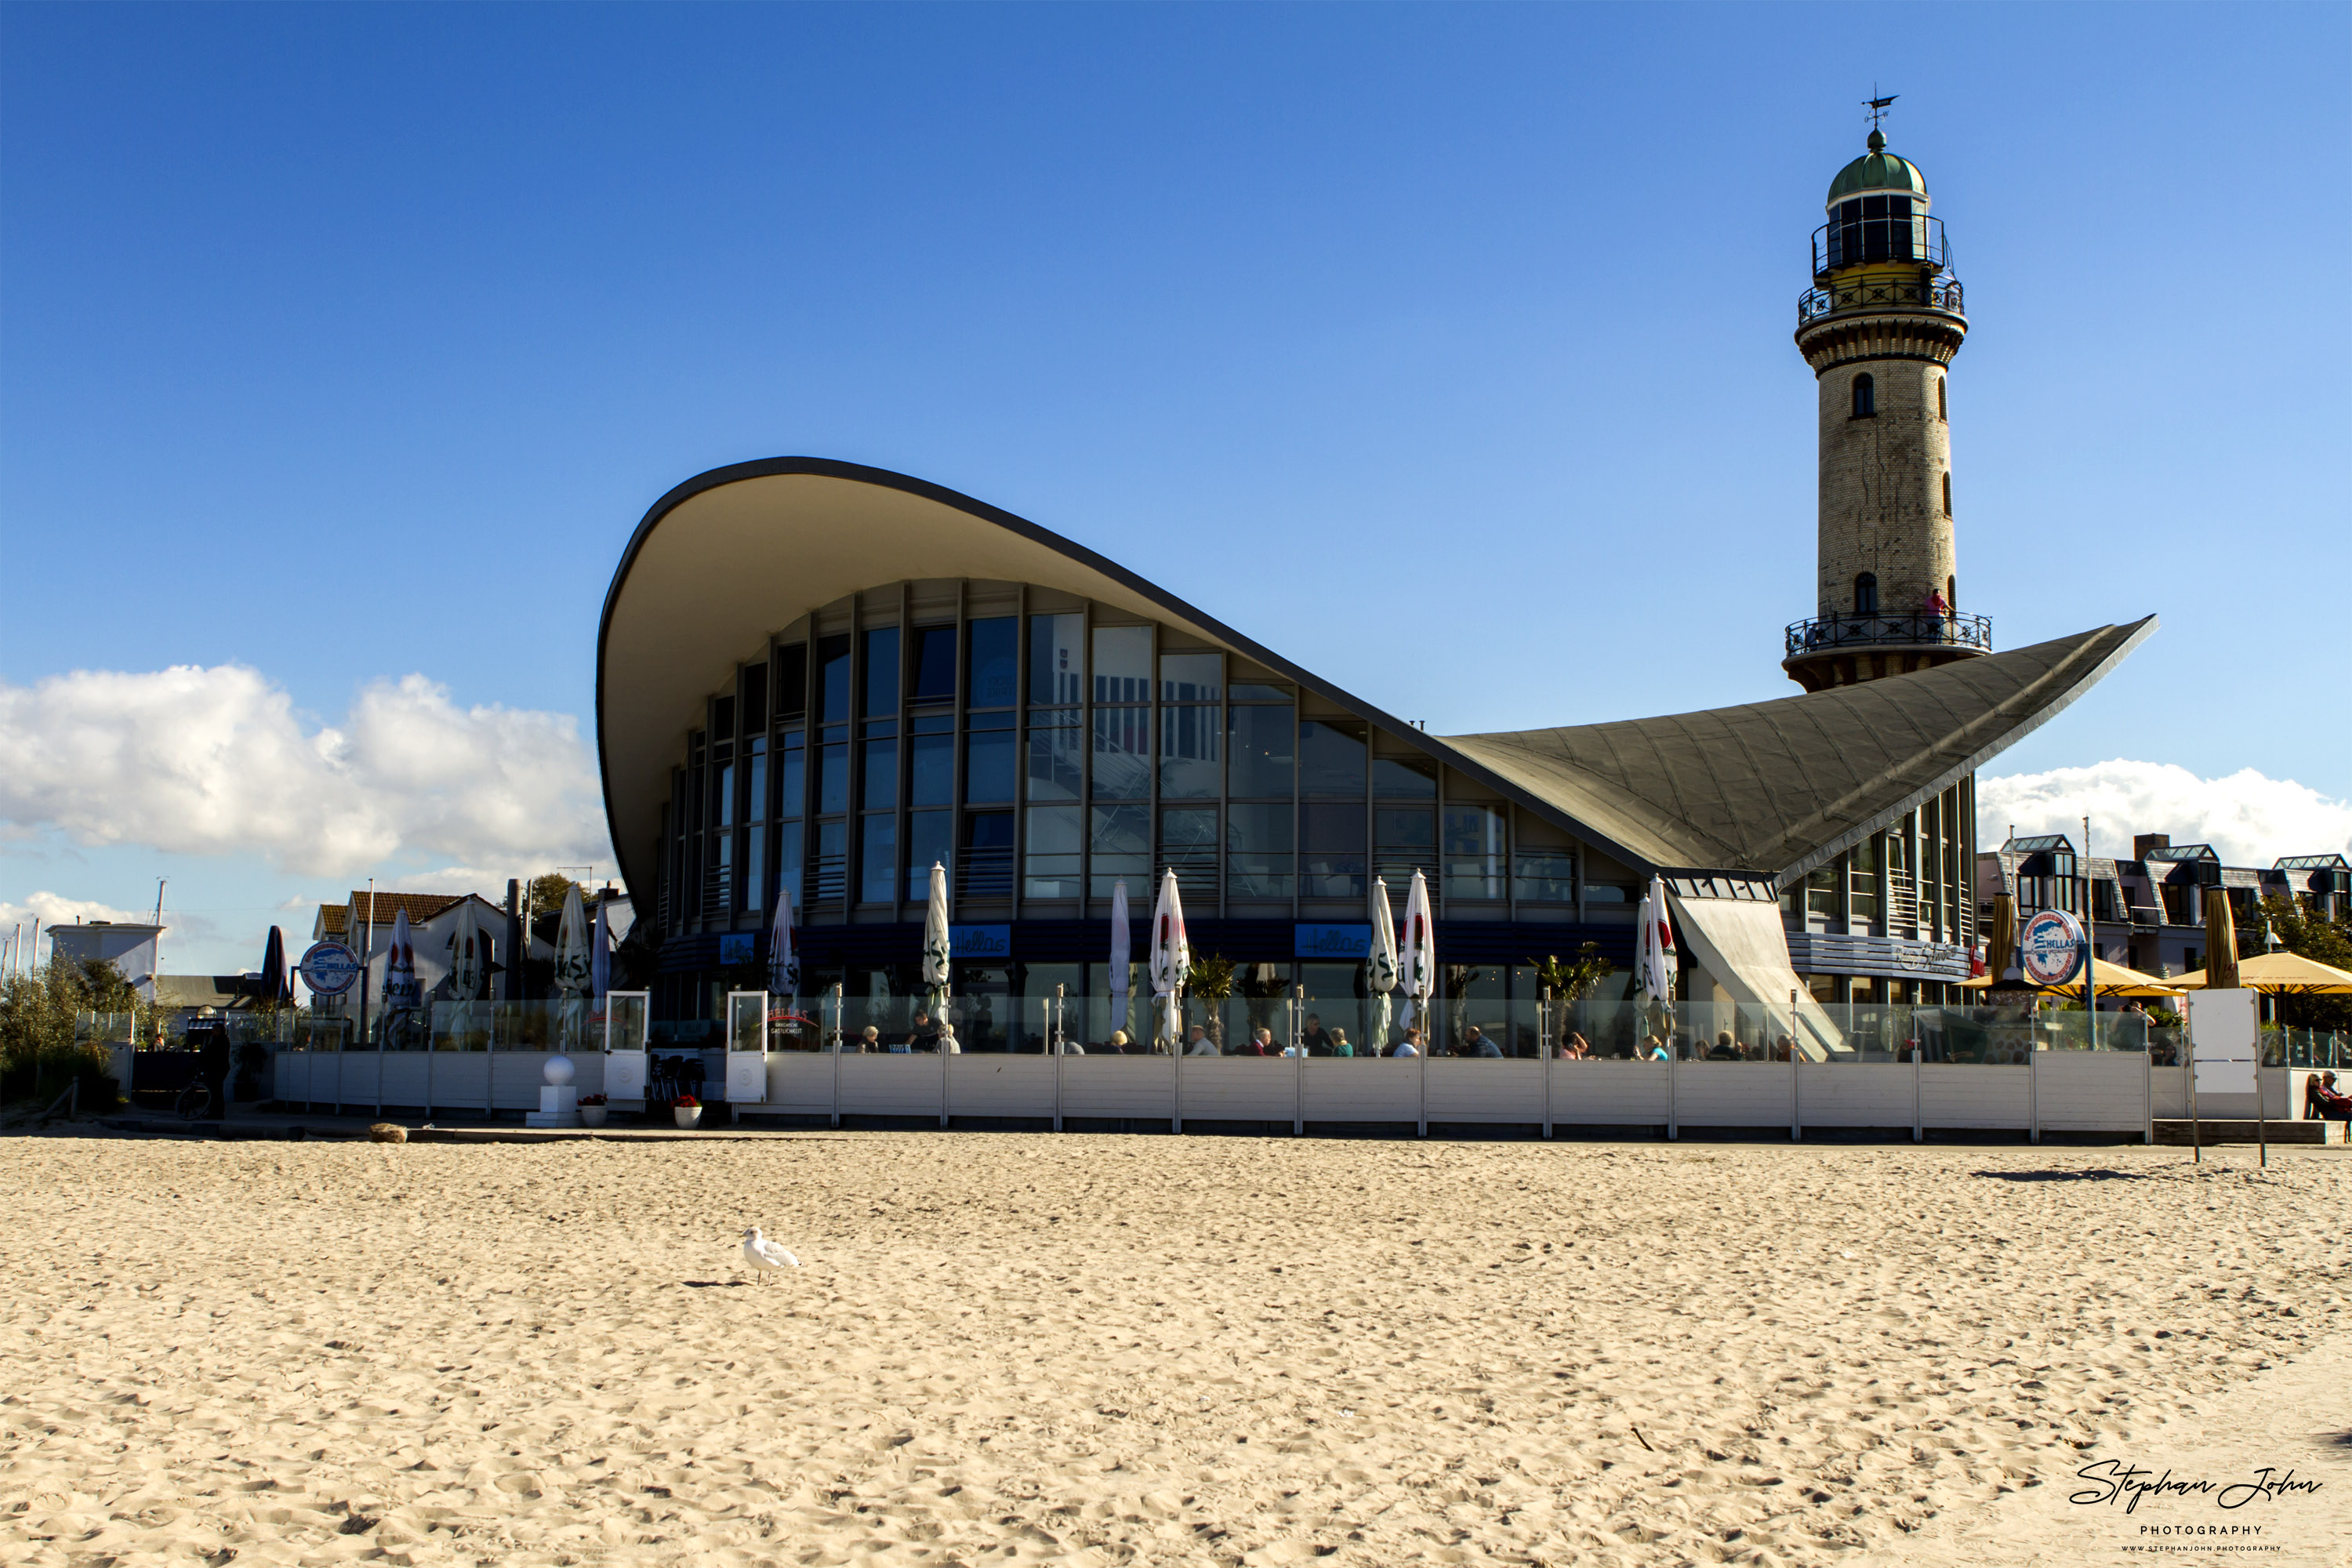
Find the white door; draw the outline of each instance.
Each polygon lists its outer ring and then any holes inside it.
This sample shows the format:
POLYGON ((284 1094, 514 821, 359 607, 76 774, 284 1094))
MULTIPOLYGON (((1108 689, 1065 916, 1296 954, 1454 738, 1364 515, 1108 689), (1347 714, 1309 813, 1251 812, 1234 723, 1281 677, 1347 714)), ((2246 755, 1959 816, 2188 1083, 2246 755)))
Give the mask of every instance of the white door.
POLYGON ((727 997, 725 1093, 730 1104, 760 1104, 765 1101, 767 1082, 766 1064, 769 994, 762 991, 730 993, 727 997))
POLYGON ((604 1092, 609 1100, 643 1100, 646 1089, 649 992, 609 992, 604 1000, 604 1092))

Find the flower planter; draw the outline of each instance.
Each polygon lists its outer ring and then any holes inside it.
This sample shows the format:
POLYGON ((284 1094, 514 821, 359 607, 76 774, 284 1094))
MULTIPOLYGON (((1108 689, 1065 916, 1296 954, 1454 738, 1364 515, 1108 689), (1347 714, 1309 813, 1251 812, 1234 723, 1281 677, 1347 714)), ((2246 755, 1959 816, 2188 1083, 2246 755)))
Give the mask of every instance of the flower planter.
POLYGON ((589 1128, 603 1128, 606 1123, 608 1106, 578 1106, 578 1110, 583 1125, 589 1128))
POLYGON ((689 1130, 697 1128, 703 1113, 703 1107, 698 1105, 690 1107, 673 1107, 673 1113, 677 1127, 689 1130))

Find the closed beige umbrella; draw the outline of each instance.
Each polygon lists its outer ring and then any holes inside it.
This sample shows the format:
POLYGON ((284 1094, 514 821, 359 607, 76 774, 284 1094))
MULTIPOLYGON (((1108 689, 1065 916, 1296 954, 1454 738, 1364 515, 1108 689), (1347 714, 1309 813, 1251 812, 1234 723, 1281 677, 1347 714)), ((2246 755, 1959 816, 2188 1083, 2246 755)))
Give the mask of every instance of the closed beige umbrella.
POLYGON ((2229 990, 2241 988, 2241 979, 2233 915, 2226 891, 2220 889, 2208 889, 2205 895, 2205 921, 2208 943, 2207 966, 2204 973, 2207 989, 2229 990))
POLYGON ((2003 892, 1994 898, 1987 933, 1988 955, 1986 980, 1992 984, 1999 984, 2017 964, 2017 926, 2015 899, 2003 892))

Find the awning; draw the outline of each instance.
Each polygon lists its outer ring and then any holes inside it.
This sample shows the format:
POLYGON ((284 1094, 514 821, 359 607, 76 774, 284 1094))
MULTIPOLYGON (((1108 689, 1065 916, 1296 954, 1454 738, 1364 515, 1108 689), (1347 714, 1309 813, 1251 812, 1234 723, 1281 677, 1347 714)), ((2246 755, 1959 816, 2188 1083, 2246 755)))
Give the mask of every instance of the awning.
MULTIPOLYGON (((2269 994, 2352 994, 2352 973, 2291 952, 2279 952, 2239 960, 2239 984, 2245 989, 2269 994)), ((2208 972, 2202 970, 2168 980, 2169 986, 2185 990, 2204 989, 2208 972)))
MULTIPOLYGON (((2166 997, 2177 995, 2181 988, 2179 981, 2169 981, 2103 958, 2096 963, 2095 984, 2098 997, 2166 997)), ((2042 994, 2080 996, 2080 982, 2069 985, 2040 988, 2042 994)), ((1989 989, 1994 983, 1992 975, 1989 974, 1960 983, 1964 988, 1977 990, 1989 989)))
POLYGON ((1842 1033, 1792 970, 1779 902, 1686 898, 1668 892, 1680 932, 1706 972, 1738 1003, 1764 1010, 1776 1019, 1788 1019, 1792 994, 1796 1000, 1797 1027, 1791 1031, 1801 1055, 1816 1062, 1847 1051, 1842 1033))

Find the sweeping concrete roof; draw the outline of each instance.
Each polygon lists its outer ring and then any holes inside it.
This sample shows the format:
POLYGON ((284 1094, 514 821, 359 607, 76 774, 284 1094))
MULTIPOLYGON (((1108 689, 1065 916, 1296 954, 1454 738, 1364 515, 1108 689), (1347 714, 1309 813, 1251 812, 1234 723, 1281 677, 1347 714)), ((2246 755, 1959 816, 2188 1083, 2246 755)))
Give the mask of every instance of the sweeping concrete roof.
POLYGON ((597 739, 609 827, 625 879, 634 889, 653 886, 653 849, 671 775, 710 693, 731 683, 739 663, 766 658, 771 633, 851 594, 914 577, 1016 582, 1068 592, 1152 618, 1279 672, 1637 868, 1798 875, 1938 792, 2066 706, 2152 629, 2154 619, 1883 680, 1763 703, 1654 720, 1447 739, 1433 737, 1313 675, 1093 551, 986 503, 901 474, 821 458, 779 458, 713 470, 681 484, 650 508, 627 546, 605 602, 598 637, 597 739))

